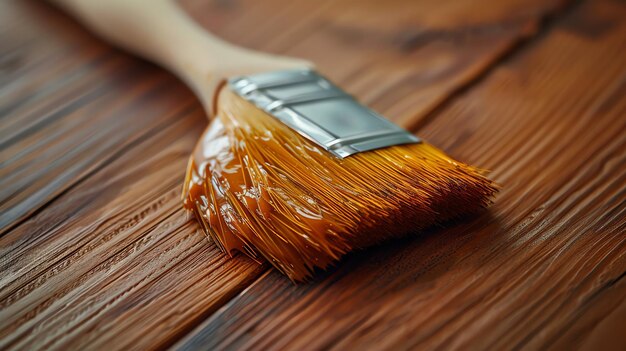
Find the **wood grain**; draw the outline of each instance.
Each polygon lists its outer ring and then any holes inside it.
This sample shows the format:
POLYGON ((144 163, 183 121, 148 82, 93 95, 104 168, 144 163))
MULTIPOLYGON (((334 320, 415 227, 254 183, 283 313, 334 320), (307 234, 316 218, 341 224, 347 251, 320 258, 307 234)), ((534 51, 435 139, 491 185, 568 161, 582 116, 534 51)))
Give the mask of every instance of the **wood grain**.
POLYGON ((156 348, 166 346, 223 304, 266 267, 244 258, 231 260, 205 239, 196 226, 182 210, 179 196, 187 158, 206 123, 203 111, 190 92, 172 77, 160 70, 107 47, 52 9, 41 3, 2 3, 8 22, 19 35, 5 35, 7 54, 15 57, 3 88, 2 140, 7 146, 2 149, 2 190, 9 194, 2 200, 3 235, 0 241, 0 348, 32 349, 135 348, 156 348), (53 43, 37 44, 51 30, 53 43))
POLYGON ((195 225, 179 206, 180 176, 189 148, 193 146, 193 138, 184 137, 196 128, 203 111, 196 109, 174 125, 163 129, 147 142, 139 145, 63 196, 61 204, 41 213, 3 238, 3 249, 10 250, 12 262, 3 261, 2 320, 2 340, 5 346, 28 349, 41 348, 81 349, 86 347, 101 348, 110 345, 123 349, 140 344, 144 347, 158 347, 180 333, 186 326, 216 309, 263 267, 244 258, 230 260, 205 240, 195 225), (63 217, 63 222, 50 230, 48 225, 63 217), (127 332, 138 327, 135 334, 127 332))
MULTIPOLYGON (((2 96, 3 115, 0 129, 2 156, 2 167, 0 171, 0 233, 5 232, 106 162, 110 157, 135 141, 171 122, 172 116, 181 105, 194 103, 193 97, 169 75, 151 66, 141 64, 125 55, 114 53, 74 24, 68 22, 57 17, 33 27, 3 28, 3 32, 18 33, 3 36, 3 48, 7 49, 6 55, 13 58, 15 66, 3 77, 2 96), (39 45, 51 25, 59 36, 52 38, 59 45, 39 45), (162 104, 145 104, 152 99, 162 104), (167 89, 173 85, 179 89, 167 89)), ((3 26, 37 22, 29 16, 43 14, 36 11, 52 12, 50 8, 28 3, 19 5, 3 3, 2 15, 7 21, 2 20, 3 26)))
POLYGON ((243 257, 229 258, 203 237, 195 223, 180 209, 179 193, 187 157, 206 123, 202 109, 188 90, 168 73, 107 46, 51 7, 34 1, 0 1, 0 349, 132 349, 163 348, 178 342, 181 347, 324 348, 439 346, 494 348, 586 345, 590 348, 620 336, 614 325, 624 319, 625 286, 624 189, 624 5, 610 0, 582 2, 574 11, 566 0, 494 1, 477 8, 475 1, 279 1, 181 1, 186 9, 202 24, 231 41, 262 50, 304 57, 317 63, 321 71, 379 111, 439 145, 458 158, 491 168, 505 190, 491 213, 475 221, 350 256, 337 269, 304 286, 294 286, 283 277, 243 257))
POLYGON ((611 1, 594 1, 585 3, 561 20, 540 40, 502 64, 474 88, 458 97, 418 133, 461 159, 493 169, 493 176, 504 188, 491 212, 472 222, 353 255, 330 274, 309 285, 294 286, 272 271, 264 275, 178 345, 183 349, 328 349, 510 349, 572 348, 582 345, 589 349, 622 349, 626 344, 623 332, 626 264, 626 118, 626 57, 626 5, 611 1))

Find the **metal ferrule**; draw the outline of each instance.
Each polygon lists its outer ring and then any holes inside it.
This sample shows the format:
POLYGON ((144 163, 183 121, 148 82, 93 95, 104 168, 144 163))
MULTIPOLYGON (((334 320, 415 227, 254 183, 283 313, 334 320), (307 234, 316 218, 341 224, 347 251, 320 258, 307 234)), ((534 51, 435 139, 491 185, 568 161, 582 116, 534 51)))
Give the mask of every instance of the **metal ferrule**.
POLYGON ((411 134, 358 102, 351 96, 313 70, 301 69, 300 70, 278 71, 229 79, 229 87, 240 96, 281 121, 303 136, 309 139, 337 157, 342 158, 361 152, 397 145, 420 142, 419 138, 411 134))

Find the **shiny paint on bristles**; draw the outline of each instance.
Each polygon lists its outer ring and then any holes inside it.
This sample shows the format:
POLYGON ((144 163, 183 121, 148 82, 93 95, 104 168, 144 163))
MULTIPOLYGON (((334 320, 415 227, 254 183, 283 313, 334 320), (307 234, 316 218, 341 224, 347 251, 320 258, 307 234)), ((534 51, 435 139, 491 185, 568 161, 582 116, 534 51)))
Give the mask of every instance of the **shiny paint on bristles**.
POLYGON ((476 213, 489 205, 498 189, 479 169, 455 161, 428 143, 401 145, 356 154, 343 159, 334 157, 277 120, 225 88, 218 94, 217 115, 206 130, 189 163, 184 192, 184 206, 194 213, 203 229, 221 249, 231 254, 239 250, 258 260, 264 258, 294 281, 306 280, 318 269, 326 269, 348 252, 375 244, 388 239, 414 233, 431 226, 476 213))

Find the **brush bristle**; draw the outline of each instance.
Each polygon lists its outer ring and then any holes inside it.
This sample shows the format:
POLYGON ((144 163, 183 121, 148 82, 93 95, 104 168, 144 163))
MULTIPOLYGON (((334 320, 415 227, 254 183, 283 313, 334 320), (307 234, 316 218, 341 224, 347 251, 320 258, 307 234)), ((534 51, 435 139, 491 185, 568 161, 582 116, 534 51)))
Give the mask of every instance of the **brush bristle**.
POLYGON ((455 161, 436 148, 426 143, 395 146, 353 155, 341 160, 336 158, 226 88, 219 95, 217 116, 206 130, 189 164, 184 194, 186 208, 192 210, 206 233, 224 250, 230 253, 241 251, 255 258, 263 257, 294 281, 306 280, 317 269, 325 269, 349 251, 369 246, 390 238, 417 232, 433 225, 478 212, 490 204, 497 188, 480 170, 455 161))

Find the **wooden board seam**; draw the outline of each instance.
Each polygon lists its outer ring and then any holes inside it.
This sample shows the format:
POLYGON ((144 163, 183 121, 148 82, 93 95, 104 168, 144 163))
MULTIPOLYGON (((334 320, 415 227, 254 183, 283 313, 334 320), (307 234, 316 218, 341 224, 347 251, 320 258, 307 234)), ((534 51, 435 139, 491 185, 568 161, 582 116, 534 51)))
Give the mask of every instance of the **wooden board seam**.
POLYGON ((429 111, 426 112, 423 117, 414 120, 416 122, 406 127, 413 133, 417 133, 436 118, 443 110, 452 105, 455 101, 487 78, 499 67, 507 63, 515 57, 528 50, 543 37, 550 33, 559 20, 574 12, 583 2, 583 0, 571 0, 564 3, 553 11, 548 11, 541 16, 537 21, 536 27, 532 28, 528 28, 524 31, 522 36, 520 36, 501 52, 487 65, 470 79, 456 87, 429 111))

